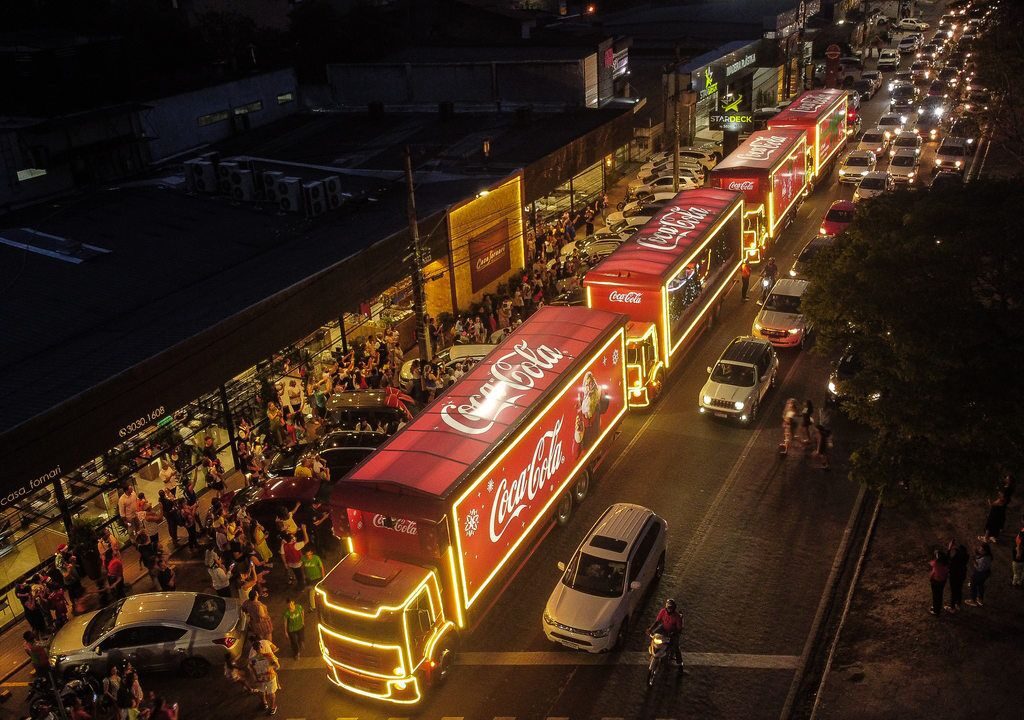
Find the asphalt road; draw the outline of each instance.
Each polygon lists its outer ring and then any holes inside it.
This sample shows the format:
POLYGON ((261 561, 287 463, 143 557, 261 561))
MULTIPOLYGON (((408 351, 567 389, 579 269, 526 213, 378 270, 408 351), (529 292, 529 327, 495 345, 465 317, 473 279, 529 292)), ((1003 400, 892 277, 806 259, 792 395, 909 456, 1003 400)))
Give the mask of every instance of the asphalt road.
MULTIPOLYGON (((653 413, 626 417, 615 451, 567 528, 551 530, 475 633, 465 639, 458 664, 448 684, 416 708, 361 702, 337 691, 326 681, 311 631, 305 657, 283 661, 279 717, 318 720, 414 717, 427 718, 778 718, 794 680, 859 490, 846 479, 845 456, 858 430, 836 419, 834 470, 825 473, 798 450, 783 458, 776 453, 785 398, 823 400, 829 360, 811 351, 781 351, 781 379, 753 427, 737 427, 697 415, 697 397, 710 365, 732 337, 749 333, 758 305, 740 302, 737 286, 730 293, 717 324, 697 340, 675 368, 663 397, 653 413), (556 561, 567 560, 584 534, 607 505, 624 501, 642 504, 661 514, 669 523, 668 565, 662 581, 646 601, 623 653, 592 657, 547 643, 540 624, 544 603, 559 577, 556 561), (682 642, 688 673, 667 672, 651 690, 646 687, 646 645, 643 631, 668 595, 678 600, 686 625, 682 642)), ((144 687, 180 701, 184 718, 233 719, 258 714, 258 702, 217 676, 199 682, 154 674, 144 678, 144 687)), ((772 252, 784 274, 802 245, 816 234, 821 219, 832 200, 852 197, 853 185, 840 186, 833 180, 820 183, 772 252)), ((867 129, 886 108, 889 94, 884 89, 861 109, 867 129)), ((0 717, 18 717, 17 702, 0 707, 0 717)), ((25 672, 12 681, 28 680, 25 672)))

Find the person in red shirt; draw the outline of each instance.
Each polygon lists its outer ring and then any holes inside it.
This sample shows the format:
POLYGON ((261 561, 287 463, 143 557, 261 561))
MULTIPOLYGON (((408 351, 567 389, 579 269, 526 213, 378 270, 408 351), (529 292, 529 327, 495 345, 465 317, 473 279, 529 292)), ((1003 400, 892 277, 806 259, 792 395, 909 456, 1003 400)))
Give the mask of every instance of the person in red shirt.
POLYGON ((942 613, 944 590, 947 580, 949 572, 949 564, 947 555, 942 550, 934 550, 933 558, 929 563, 931 569, 929 576, 932 593, 932 606, 929 612, 936 617, 942 613))
POLYGON ((659 630, 669 637, 669 647, 675 663, 680 668, 683 664, 679 642, 683 624, 683 619, 678 611, 675 600, 670 598, 665 601, 665 605, 659 612, 654 622, 647 631, 648 636, 659 630))

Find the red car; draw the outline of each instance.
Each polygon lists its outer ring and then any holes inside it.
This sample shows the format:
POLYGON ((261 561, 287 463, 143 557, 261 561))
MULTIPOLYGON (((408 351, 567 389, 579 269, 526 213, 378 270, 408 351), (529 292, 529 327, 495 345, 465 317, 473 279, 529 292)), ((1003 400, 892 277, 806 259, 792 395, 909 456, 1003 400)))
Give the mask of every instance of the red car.
POLYGON ((839 234, 852 222, 854 215, 854 204, 850 201, 842 200, 838 200, 832 203, 823 220, 819 230, 820 235, 835 236, 839 234))

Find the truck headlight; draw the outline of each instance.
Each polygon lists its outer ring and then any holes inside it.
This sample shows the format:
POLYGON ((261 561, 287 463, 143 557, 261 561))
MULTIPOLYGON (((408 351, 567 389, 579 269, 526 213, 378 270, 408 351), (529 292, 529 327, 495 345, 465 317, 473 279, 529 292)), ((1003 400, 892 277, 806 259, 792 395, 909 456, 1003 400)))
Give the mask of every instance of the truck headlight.
POLYGON ((753 327, 755 331, 757 331, 761 330, 763 326, 759 323, 760 322, 755 321, 753 327))
POLYGON ((744 403, 740 401, 736 401, 734 404, 735 410, 739 411, 743 410, 744 406, 744 403))
POLYGON ((403 676, 404 674, 404 667, 400 666, 396 666, 393 670, 394 675, 399 676, 403 676))

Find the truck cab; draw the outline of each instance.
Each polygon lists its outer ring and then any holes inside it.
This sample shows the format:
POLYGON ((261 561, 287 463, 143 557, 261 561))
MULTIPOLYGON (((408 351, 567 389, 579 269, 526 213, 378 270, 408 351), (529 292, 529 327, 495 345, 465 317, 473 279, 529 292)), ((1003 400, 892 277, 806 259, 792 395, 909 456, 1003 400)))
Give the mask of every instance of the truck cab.
POLYGON ((632 322, 626 325, 626 352, 627 356, 626 373, 629 407, 648 407, 656 401, 663 388, 665 376, 664 362, 659 355, 659 344, 656 323, 632 322))
POLYGON ((426 688, 444 681, 451 669, 455 624, 446 617, 438 571, 402 561, 374 558, 352 551, 316 587, 319 645, 331 682, 355 694, 401 704, 419 703, 426 688))

